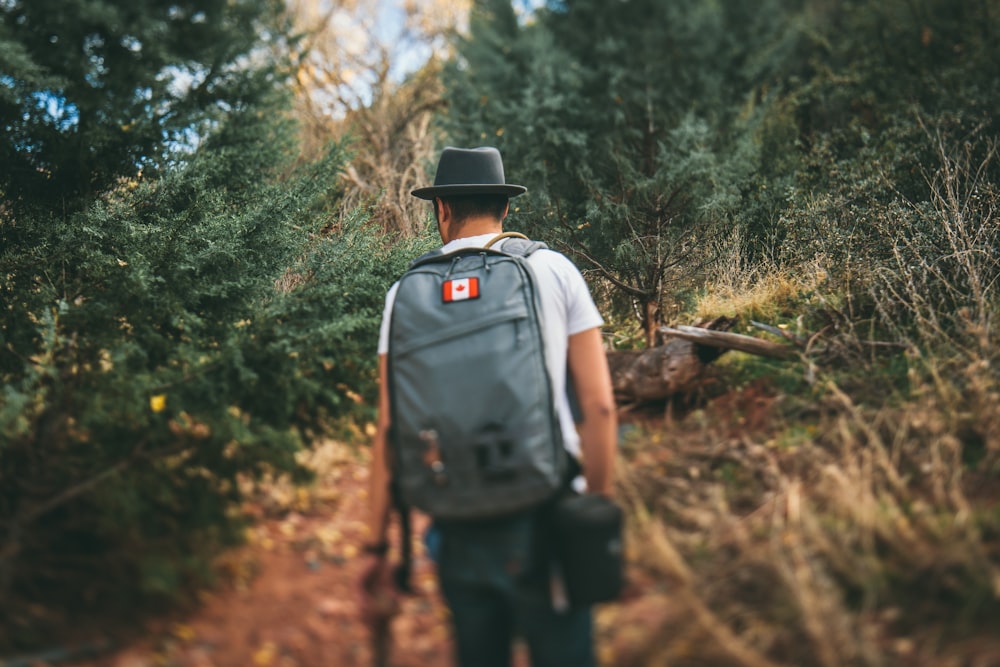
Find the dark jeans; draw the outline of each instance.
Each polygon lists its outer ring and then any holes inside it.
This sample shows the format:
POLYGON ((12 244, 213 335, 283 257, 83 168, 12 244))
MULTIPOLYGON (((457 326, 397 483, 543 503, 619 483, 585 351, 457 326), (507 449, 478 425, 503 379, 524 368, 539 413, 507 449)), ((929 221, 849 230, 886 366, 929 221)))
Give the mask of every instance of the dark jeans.
POLYGON ((544 542, 544 531, 537 526, 538 518, 534 515, 509 518, 468 526, 439 526, 438 571, 442 592, 451 611, 459 665, 463 667, 510 667, 514 636, 522 636, 527 643, 533 667, 593 667, 595 663, 593 647, 591 613, 589 608, 557 612, 552 607, 548 592, 548 550, 544 542))

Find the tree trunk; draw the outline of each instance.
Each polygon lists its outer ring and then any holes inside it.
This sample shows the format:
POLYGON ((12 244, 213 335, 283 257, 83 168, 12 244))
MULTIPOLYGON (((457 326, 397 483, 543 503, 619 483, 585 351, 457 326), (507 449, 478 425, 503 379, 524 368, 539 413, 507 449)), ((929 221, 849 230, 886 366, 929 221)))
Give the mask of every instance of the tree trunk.
POLYGON ((644 304, 643 319, 643 323, 645 331, 646 343, 647 348, 652 348, 656 346, 658 335, 658 307, 655 300, 647 300, 644 304))

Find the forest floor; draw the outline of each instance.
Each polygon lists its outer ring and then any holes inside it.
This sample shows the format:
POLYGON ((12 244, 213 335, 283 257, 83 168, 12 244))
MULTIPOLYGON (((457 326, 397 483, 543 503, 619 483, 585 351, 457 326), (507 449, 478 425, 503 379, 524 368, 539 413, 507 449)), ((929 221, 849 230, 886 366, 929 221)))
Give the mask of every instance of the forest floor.
MULTIPOLYGON (((861 469, 850 456, 867 450, 853 440, 839 448, 827 421, 790 429, 775 407, 783 396, 763 380, 715 394, 701 410, 622 410, 617 492, 631 519, 626 532, 627 592, 619 601, 596 608, 596 647, 601 667, 646 667, 650 665, 740 666, 874 664, 913 667, 992 667, 1000 664, 1000 639, 995 630, 995 600, 980 592, 967 599, 965 590, 996 590, 997 532, 969 533, 961 529, 945 542, 938 535, 953 514, 947 504, 925 524, 883 511, 885 539, 898 547, 875 565, 849 544, 831 553, 845 524, 838 512, 855 511, 880 487, 847 476, 861 469), (872 609, 849 607, 822 569, 809 564, 835 557, 857 567, 873 567, 902 582, 872 609), (953 572, 957 593, 942 595, 942 571, 953 572), (906 528, 905 541, 891 530, 899 524, 906 528), (823 484, 823 474, 842 485, 823 484)), ((359 667, 373 664, 372 638, 359 616, 357 585, 364 559, 359 548, 366 540, 368 448, 327 440, 305 454, 302 463, 317 473, 313 484, 298 488, 286 480, 267 480, 245 489, 242 511, 251 521, 244 545, 221 554, 216 563, 217 583, 187 609, 119 624, 91 619, 74 634, 102 646, 88 660, 66 661, 68 643, 48 663, 44 654, 0 662, 0 667, 359 667)), ((448 612, 439 596, 433 563, 415 538, 414 595, 405 597, 392 625, 393 645, 389 664, 395 667, 447 667, 453 664, 448 612)), ((941 468, 953 494, 989 529, 998 501, 994 475, 972 470, 958 461, 955 468, 941 468)), ((923 445, 896 452, 902 461, 889 471, 914 470, 927 461, 923 445)), ((903 497, 911 504, 934 500, 923 485, 910 483, 903 497)), ((515 667, 528 667, 525 650, 518 646, 515 667)), ((421 534, 427 522, 416 516, 415 535, 421 534)))
MULTIPOLYGON (((307 463, 318 472, 315 485, 299 489, 285 482, 272 483, 253 495, 242 509, 256 521, 248 530, 246 544, 221 556, 218 561, 219 583, 212 589, 199 594, 199 604, 190 611, 146 621, 138 636, 107 638, 112 648, 89 660, 58 664, 74 667, 339 667, 373 664, 371 638, 357 611, 357 584, 363 560, 358 548, 366 539, 368 461, 366 449, 329 441, 317 448, 307 463)), ((390 662, 393 667, 445 666, 453 663, 447 611, 439 595, 433 567, 419 540, 415 539, 414 595, 403 598, 401 612, 392 622, 393 645, 390 662)), ((602 664, 620 664, 637 623, 647 627, 665 620, 664 592, 653 585, 639 585, 633 572, 629 601, 605 605, 597 610, 598 646, 602 664)), ((527 665, 523 647, 516 647, 516 665, 527 665)), ((426 522, 415 516, 414 534, 420 535, 426 522)), ((31 667, 45 667, 48 663, 37 661, 31 667)))

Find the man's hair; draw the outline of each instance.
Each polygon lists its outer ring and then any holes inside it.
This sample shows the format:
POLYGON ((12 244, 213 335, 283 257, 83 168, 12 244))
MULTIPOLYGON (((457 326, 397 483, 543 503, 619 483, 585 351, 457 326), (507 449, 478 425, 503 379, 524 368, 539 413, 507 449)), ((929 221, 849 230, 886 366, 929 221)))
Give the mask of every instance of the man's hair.
POLYGON ((451 206, 453 218, 460 224, 469 218, 483 216, 490 216, 499 220, 503 218, 508 199, 507 195, 497 194, 478 194, 474 195, 467 195, 443 197, 441 198, 451 206))

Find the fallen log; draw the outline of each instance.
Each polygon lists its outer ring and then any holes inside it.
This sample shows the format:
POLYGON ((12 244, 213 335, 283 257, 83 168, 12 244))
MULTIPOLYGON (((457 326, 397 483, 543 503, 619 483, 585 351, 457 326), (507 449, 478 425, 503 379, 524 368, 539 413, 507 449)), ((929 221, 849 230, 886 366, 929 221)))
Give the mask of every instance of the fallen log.
POLYGON ((611 351, 607 353, 616 400, 621 403, 642 403, 658 401, 696 391, 700 386, 705 367, 728 350, 736 350, 759 356, 786 360, 796 354, 795 349, 789 346, 719 330, 688 326, 662 327, 661 332, 672 338, 663 345, 643 350, 611 351))
POLYGON ((691 391, 703 372, 704 364, 698 356, 695 344, 685 340, 671 340, 664 345, 639 351, 608 351, 608 358, 615 398, 620 402, 642 403, 660 400, 691 391))

